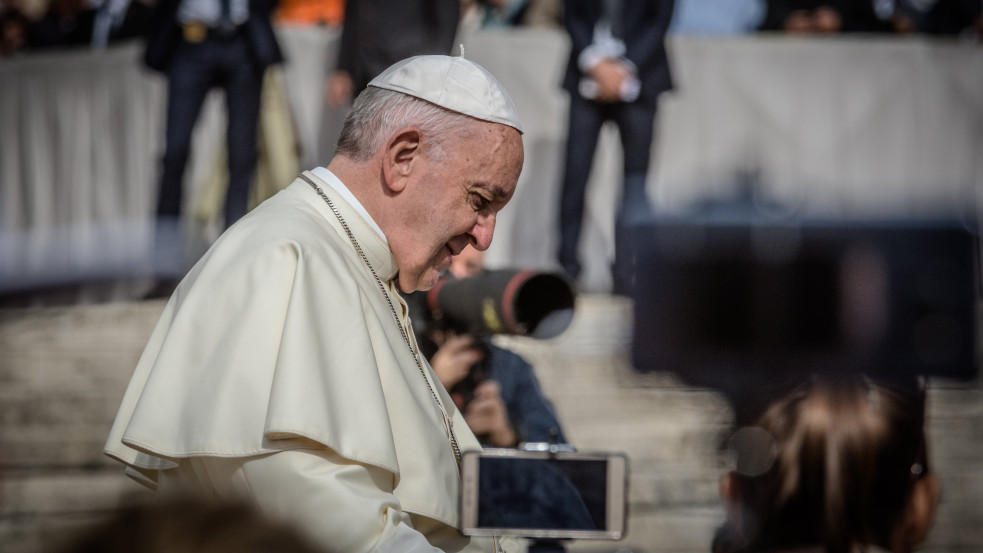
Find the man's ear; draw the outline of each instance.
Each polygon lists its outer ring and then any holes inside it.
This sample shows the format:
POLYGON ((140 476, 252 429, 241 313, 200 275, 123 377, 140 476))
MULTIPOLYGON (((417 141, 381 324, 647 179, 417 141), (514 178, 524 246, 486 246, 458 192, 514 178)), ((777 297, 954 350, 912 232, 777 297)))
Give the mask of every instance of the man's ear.
POLYGON ((386 185, 389 191, 393 193, 401 192, 408 183, 421 158, 420 142, 422 134, 418 128, 405 128, 396 133, 386 146, 383 163, 383 173, 386 185))

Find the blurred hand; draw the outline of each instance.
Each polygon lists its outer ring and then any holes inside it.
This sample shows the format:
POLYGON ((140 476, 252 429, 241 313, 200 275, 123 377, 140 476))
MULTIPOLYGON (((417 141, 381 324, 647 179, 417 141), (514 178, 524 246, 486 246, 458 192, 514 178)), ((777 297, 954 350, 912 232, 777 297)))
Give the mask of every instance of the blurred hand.
POLYGON ((430 360, 431 365, 444 387, 449 390, 467 375, 472 366, 483 358, 483 352, 475 346, 472 336, 466 335, 449 335, 443 342, 430 360))
POLYGON ((890 21, 893 31, 898 34, 912 34, 918 31, 914 21, 907 17, 902 15, 895 15, 891 17, 890 21))
POLYGON ((838 11, 828 6, 822 6, 813 11, 813 19, 816 32, 823 33, 837 33, 841 31, 842 25, 842 19, 838 11))
POLYGON ((505 404, 500 395, 500 385, 492 380, 487 380, 476 386, 474 398, 468 405, 464 414, 465 420, 476 436, 486 435, 491 445, 498 447, 514 447, 517 442, 517 436, 509 421, 505 404))
POLYGON ((351 100, 353 92, 353 82, 350 74, 346 71, 334 71, 326 83, 326 100, 330 107, 338 107, 346 105, 351 100))
POLYGON ((621 88, 623 82, 627 76, 621 63, 613 59, 605 59, 594 66, 590 71, 590 77, 598 84, 598 91, 594 99, 595 101, 605 103, 611 103, 619 101, 621 88))
POLYGON ((801 10, 797 10, 790 13, 783 23, 784 30, 789 33, 798 34, 809 33, 813 31, 813 19, 811 15, 805 11, 801 10))

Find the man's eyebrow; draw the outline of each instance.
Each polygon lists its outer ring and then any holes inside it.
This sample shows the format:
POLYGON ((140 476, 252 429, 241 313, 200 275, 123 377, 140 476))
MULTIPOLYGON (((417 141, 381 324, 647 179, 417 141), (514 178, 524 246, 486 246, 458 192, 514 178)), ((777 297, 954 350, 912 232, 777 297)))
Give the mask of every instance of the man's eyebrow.
POLYGON ((493 196, 498 197, 504 197, 509 196, 505 188, 499 185, 492 185, 485 183, 479 183, 478 186, 485 189, 490 192, 493 196))

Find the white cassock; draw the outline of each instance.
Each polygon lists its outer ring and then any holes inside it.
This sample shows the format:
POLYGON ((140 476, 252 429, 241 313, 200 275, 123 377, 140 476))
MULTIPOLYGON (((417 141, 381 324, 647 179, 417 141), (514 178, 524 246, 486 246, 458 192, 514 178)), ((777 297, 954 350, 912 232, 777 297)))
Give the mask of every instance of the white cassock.
POLYGON ((482 551, 495 549, 492 539, 465 537, 457 530, 460 474, 448 430, 450 426, 462 450, 481 448, 425 359, 415 360, 399 328, 403 326, 416 353, 406 306, 394 285, 398 267, 385 239, 337 179, 324 169, 304 173, 330 197, 382 283, 381 287, 357 252, 335 213, 307 182, 299 179, 247 215, 222 235, 180 284, 166 306, 133 375, 104 450, 127 466, 127 474, 157 489, 188 488, 209 496, 249 501, 270 515, 291 522, 328 551, 482 551))

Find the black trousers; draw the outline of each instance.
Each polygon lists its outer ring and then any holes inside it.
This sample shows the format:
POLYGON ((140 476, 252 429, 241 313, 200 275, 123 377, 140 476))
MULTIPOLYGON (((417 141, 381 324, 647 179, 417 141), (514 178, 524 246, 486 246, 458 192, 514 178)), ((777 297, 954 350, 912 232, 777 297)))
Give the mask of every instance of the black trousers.
POLYGON ((600 132, 605 121, 614 121, 618 127, 623 153, 623 178, 621 203, 616 219, 616 227, 633 212, 647 214, 649 209, 645 194, 645 183, 650 161, 657 102, 614 103, 608 104, 593 102, 571 92, 566 147, 560 203, 560 242, 558 259, 563 269, 569 277, 576 279, 581 271, 578 249, 582 226, 587 184, 600 132))
POLYGON ((228 118, 227 135, 229 182, 224 208, 224 223, 227 227, 246 214, 249 188, 255 169, 257 157, 257 129, 263 78, 263 72, 252 60, 246 38, 241 34, 228 38, 209 37, 198 43, 179 41, 168 75, 168 95, 166 121, 166 143, 159 189, 157 218, 177 220, 180 216, 183 193, 183 180, 191 146, 192 133, 207 94, 212 88, 219 87, 223 89, 228 118))

